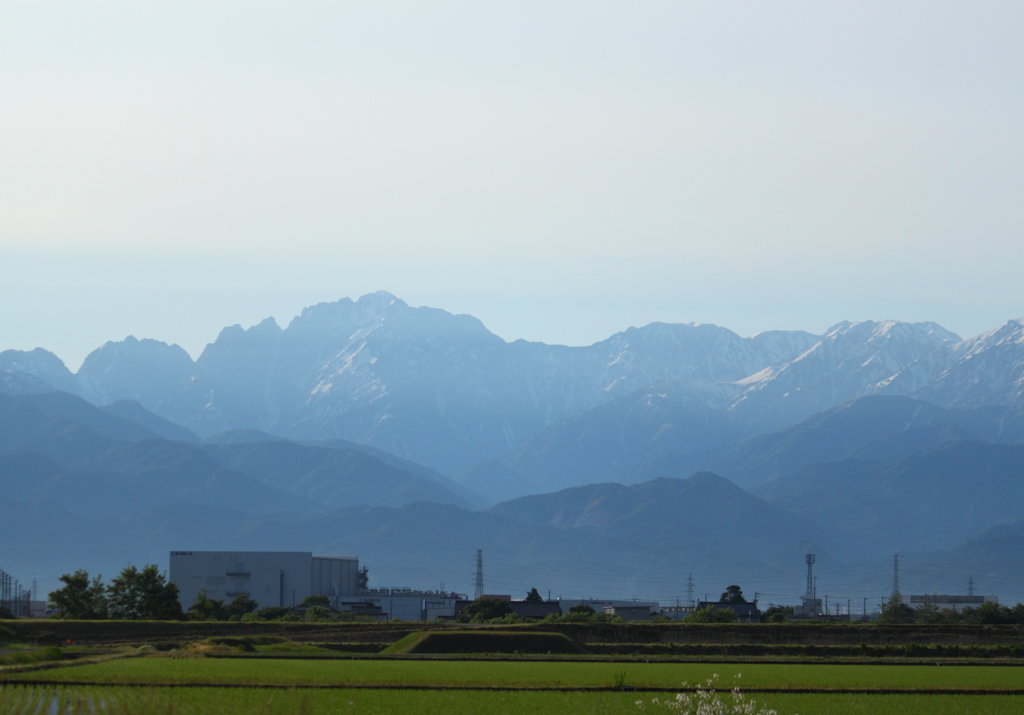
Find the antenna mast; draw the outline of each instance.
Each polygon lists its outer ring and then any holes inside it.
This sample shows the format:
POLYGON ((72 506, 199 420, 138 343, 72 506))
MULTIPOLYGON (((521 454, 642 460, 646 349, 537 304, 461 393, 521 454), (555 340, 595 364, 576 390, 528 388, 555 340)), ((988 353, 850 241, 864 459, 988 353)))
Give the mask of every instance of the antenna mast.
POLYGON ((892 592, 895 594, 900 592, 899 581, 899 571, 898 554, 894 555, 893 570, 892 592))

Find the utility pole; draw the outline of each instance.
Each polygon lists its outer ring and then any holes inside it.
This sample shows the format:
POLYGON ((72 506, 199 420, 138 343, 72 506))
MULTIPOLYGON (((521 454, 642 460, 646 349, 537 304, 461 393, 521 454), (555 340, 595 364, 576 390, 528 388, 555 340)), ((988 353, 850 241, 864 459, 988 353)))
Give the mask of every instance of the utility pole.
POLYGON ((866 601, 866 597, 864 597, 863 600, 863 616, 866 620, 867 616, 866 601))
POLYGON ((477 549, 476 565, 475 588, 475 599, 481 598, 484 594, 483 556, 483 549, 477 549))

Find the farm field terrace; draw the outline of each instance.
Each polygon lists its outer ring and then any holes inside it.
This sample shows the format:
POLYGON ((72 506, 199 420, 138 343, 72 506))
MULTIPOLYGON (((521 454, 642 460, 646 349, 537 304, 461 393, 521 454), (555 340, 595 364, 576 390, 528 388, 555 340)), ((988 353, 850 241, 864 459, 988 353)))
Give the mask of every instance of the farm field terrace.
POLYGON ((126 658, 97 664, 63 667, 5 676, 35 682, 114 684, 332 686, 392 687, 399 686, 531 688, 609 688, 619 685, 638 688, 682 688, 684 682, 694 686, 712 679, 717 690, 743 689, 928 690, 1024 690, 1024 666, 897 665, 765 664, 649 663, 348 659, 312 660, 303 659, 179 658, 151 657, 126 658))

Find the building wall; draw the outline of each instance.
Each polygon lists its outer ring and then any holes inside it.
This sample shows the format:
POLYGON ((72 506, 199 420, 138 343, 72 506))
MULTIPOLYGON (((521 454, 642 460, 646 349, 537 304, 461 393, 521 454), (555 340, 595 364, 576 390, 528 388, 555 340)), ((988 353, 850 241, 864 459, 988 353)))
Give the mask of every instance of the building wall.
POLYGON ((902 595, 902 603, 916 609, 930 602, 940 609, 954 609, 960 611, 967 607, 977 608, 986 602, 999 603, 998 596, 994 595, 977 596, 934 594, 927 594, 923 595, 902 595))
POLYGON ((627 622, 631 621, 650 620, 652 615, 650 606, 631 606, 607 606, 603 608, 604 613, 618 616, 627 622))
POLYGON ((309 552, 194 551, 193 551, 173 551, 170 556, 170 580, 178 585, 183 609, 187 609, 194 601, 200 589, 205 589, 208 598, 229 601, 239 594, 246 594, 261 606, 297 606, 308 596, 314 594, 345 596, 357 594, 358 557, 353 556, 335 557, 319 556, 315 557, 309 552))
POLYGON ((343 609, 345 604, 355 602, 361 603, 370 602, 380 607, 388 619, 398 619, 412 621, 425 620, 425 596, 421 594, 409 595, 392 595, 376 594, 368 591, 365 595, 360 595, 357 600, 352 598, 342 599, 341 605, 343 609))
POLYGON ((559 599, 559 601, 563 614, 568 613, 570 608, 577 605, 590 605, 595 611, 600 612, 609 606, 616 607, 648 607, 653 611, 658 610, 660 605, 657 601, 643 601, 612 599, 559 599))
POLYGON ((311 589, 312 593, 326 595, 331 599, 333 606, 335 599, 351 596, 358 595, 358 576, 359 566, 357 556, 313 556, 311 565, 312 571, 312 580, 311 589))

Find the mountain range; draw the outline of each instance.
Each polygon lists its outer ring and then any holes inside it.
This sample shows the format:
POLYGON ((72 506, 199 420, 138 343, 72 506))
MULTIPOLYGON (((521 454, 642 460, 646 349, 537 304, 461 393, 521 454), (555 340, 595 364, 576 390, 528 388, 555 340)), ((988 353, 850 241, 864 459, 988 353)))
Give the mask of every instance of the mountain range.
POLYGON ((388 293, 309 307, 282 329, 272 318, 248 329, 227 327, 195 361, 178 346, 133 337, 97 348, 73 375, 56 356, 42 349, 0 352, 0 558, 24 573, 90 567, 108 572, 122 560, 163 560, 173 548, 272 548, 357 553, 393 585, 437 586, 435 581, 466 582, 474 549, 485 548, 501 592, 533 586, 539 577, 572 594, 661 596, 680 593, 690 572, 702 580, 753 578, 767 591, 799 592, 803 553, 812 548, 837 581, 831 592, 885 588, 887 562, 897 550, 916 563, 922 588, 953 588, 968 576, 1024 596, 1012 551, 1024 519, 1024 325, 1020 319, 966 341, 933 323, 843 322, 819 336, 799 331, 773 331, 748 337, 708 324, 650 324, 582 348, 501 340, 473 317, 409 306, 388 293))
POLYGON ((194 362, 182 348, 150 339, 109 342, 92 352, 73 375, 56 356, 42 349, 0 352, 0 372, 24 374, 99 405, 127 399, 204 437, 232 429, 257 429, 300 441, 338 438, 372 446, 452 476, 484 460, 504 460, 520 445, 561 421, 659 384, 672 385, 670 395, 693 406, 695 421, 711 411, 742 434, 757 434, 788 426, 817 412, 865 394, 901 394, 919 397, 942 407, 1021 406, 1024 377, 1024 324, 1019 320, 967 341, 933 323, 842 322, 819 336, 799 331, 772 331, 744 338, 714 324, 654 324, 627 330, 587 347, 569 347, 500 339, 475 318, 426 307, 413 308, 387 292, 307 307, 283 329, 271 317, 246 330, 237 325, 224 329, 194 362))

